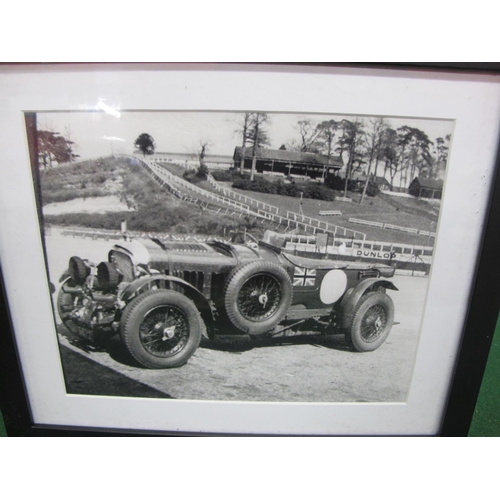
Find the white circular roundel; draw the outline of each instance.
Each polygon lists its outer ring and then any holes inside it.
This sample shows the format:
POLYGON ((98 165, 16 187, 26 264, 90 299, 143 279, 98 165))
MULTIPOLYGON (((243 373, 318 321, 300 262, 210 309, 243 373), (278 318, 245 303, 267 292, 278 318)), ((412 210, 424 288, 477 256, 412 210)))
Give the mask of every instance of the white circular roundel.
POLYGON ((320 300, 325 304, 331 304, 337 301, 345 292, 347 284, 347 275, 341 270, 330 270, 325 276, 321 284, 320 291, 320 300))

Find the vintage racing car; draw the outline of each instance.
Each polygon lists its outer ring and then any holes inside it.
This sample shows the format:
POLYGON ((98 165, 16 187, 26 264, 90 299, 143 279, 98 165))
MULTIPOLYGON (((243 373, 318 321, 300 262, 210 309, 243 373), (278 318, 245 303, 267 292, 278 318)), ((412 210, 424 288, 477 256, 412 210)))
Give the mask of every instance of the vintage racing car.
POLYGON ((212 338, 218 334, 238 333, 251 335, 276 334, 309 318, 326 319, 330 333, 342 332, 350 345, 359 352, 373 351, 384 343, 393 325, 394 305, 386 290, 398 290, 389 279, 395 274, 391 266, 304 257, 292 254, 268 241, 257 241, 248 234, 240 234, 230 243, 218 241, 202 242, 173 241, 163 242, 157 239, 139 239, 117 242, 109 253, 108 261, 96 264, 76 256, 70 258, 68 269, 60 279, 61 286, 57 298, 57 310, 62 321, 69 331, 92 342, 119 332, 128 351, 141 365, 151 368, 169 368, 184 365, 199 345, 202 335, 212 338))

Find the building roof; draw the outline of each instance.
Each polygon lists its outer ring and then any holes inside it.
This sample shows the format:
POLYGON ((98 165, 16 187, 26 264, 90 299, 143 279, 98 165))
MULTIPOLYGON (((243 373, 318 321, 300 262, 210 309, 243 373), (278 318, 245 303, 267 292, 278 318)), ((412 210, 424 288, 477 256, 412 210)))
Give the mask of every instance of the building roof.
POLYGON ((378 185, 387 184, 385 185, 390 185, 389 181, 384 177, 382 176, 376 176, 373 180, 374 183, 378 185))
MULTIPOLYGON (((329 165, 335 168, 340 168, 344 165, 342 159, 338 156, 330 156, 330 161, 328 164, 328 157, 324 155, 283 150, 276 150, 260 148, 256 148, 256 158, 259 160, 277 161, 289 163, 297 163, 311 165, 322 166, 329 165)), ((253 147, 249 147, 245 149, 245 158, 250 160, 253 156, 253 147)), ((234 153, 233 159, 240 159, 242 154, 242 147, 236 147, 234 153)))
POLYGON ((422 188, 437 190, 442 190, 444 184, 443 180, 439 179, 433 179, 418 177, 416 177, 412 183, 414 182, 418 182, 422 188))

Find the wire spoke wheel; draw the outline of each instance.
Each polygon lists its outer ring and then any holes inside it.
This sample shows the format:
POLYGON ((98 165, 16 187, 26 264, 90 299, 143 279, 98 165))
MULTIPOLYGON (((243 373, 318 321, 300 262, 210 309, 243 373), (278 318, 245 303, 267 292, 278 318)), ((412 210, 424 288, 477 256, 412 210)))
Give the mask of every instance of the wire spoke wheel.
POLYGON ((392 328, 394 317, 394 305, 391 298, 385 293, 381 292, 371 292, 361 297, 354 313, 351 326, 346 332, 346 340, 359 352, 364 352, 373 351, 382 345, 387 338, 392 328))
POLYGON ((387 316, 386 309, 380 305, 375 305, 366 312, 361 322, 360 332, 363 339, 367 342, 372 342, 376 340, 384 330, 387 323, 387 316))
POLYGON ((224 294, 224 311, 229 322, 240 331, 252 335, 260 335, 272 330, 285 317, 292 300, 293 293, 291 280, 285 269, 276 263, 263 260, 255 260, 243 264, 233 270, 227 278, 224 294))
POLYGON ((159 369, 183 366, 198 348, 205 325, 195 305, 188 297, 174 290, 157 289, 143 292, 130 302, 125 308, 120 325, 120 332, 125 345, 132 356, 145 367, 159 369))
POLYGON ((164 357, 173 356, 182 350, 187 344, 189 337, 189 326, 187 317, 179 308, 169 305, 156 307, 147 313, 139 328, 139 338, 146 351, 155 356, 164 357))
POLYGON ((237 305, 242 316, 251 321, 262 321, 272 316, 276 311, 281 303, 282 297, 281 288, 279 283, 273 276, 265 274, 259 274, 252 277, 245 282, 241 288, 237 300, 237 305))

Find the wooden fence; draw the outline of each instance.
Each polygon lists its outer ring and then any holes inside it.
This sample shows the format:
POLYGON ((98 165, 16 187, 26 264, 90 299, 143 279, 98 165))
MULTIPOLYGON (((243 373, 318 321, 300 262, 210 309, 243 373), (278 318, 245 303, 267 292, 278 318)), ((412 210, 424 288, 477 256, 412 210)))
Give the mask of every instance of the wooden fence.
POLYGON ((358 224, 372 226, 395 231, 406 232, 404 233, 419 235, 424 236, 435 237, 437 233, 428 231, 405 227, 387 223, 368 221, 360 219, 354 218, 349 218, 349 222, 358 224))
POLYGON ((358 224, 371 226, 383 228, 384 224, 383 223, 368 221, 360 219, 354 218, 348 218, 349 222, 355 223, 358 224))
POLYGON ((237 192, 227 187, 220 184, 209 174, 207 179, 211 186, 223 193, 224 196, 234 198, 244 202, 251 206, 254 206, 267 212, 278 214, 279 210, 277 207, 255 199, 237 192))
POLYGON ((353 238, 360 238, 364 240, 366 238, 366 234, 359 231, 352 230, 347 228, 336 225, 330 224, 329 222, 316 219, 293 212, 287 210, 286 214, 287 218, 307 224, 322 230, 325 232, 330 233, 336 236, 338 235, 349 236, 353 238))
POLYGON ((341 216, 342 214, 343 213, 339 210, 322 210, 324 211, 319 211, 319 215, 322 216, 341 216))
MULTIPOLYGON (((254 217, 254 220, 258 218, 276 224, 275 230, 280 227, 288 231, 297 230, 316 234, 319 232, 327 232, 335 235, 333 231, 337 226, 328 227, 328 223, 324 222, 325 228, 321 228, 317 223, 310 224, 304 220, 298 220, 297 218, 283 217, 263 209, 251 210, 250 206, 200 188, 173 174, 163 167, 148 159, 133 157, 134 160, 138 161, 148 168, 157 182, 163 183, 166 188, 182 199, 192 203, 202 204, 201 200, 197 197, 188 196, 179 188, 181 187, 212 200, 228 205, 239 212, 237 215, 244 213, 254 217)), ((318 223, 322 221, 315 221, 318 223)), ((272 205, 264 204, 268 206, 272 205)))
POLYGON ((150 160, 146 159, 135 158, 149 168, 157 176, 175 190, 182 193, 178 186, 180 186, 201 196, 208 199, 231 207, 245 213, 253 213, 249 206, 200 188, 173 174, 163 167, 150 160))
MULTIPOLYGON (((211 210, 216 210, 221 208, 211 202, 229 206, 234 210, 234 214, 244 213, 257 218, 276 224, 275 229, 281 228, 286 231, 296 230, 315 235, 319 233, 331 234, 334 238, 345 237, 364 240, 367 238, 365 233, 340 226, 290 211, 286 211, 286 216, 278 215, 279 208, 277 207, 236 192, 219 184, 212 176, 208 176, 209 183, 216 189, 224 194, 223 196, 201 188, 172 173, 167 169, 148 158, 133 156, 132 158, 147 167, 157 182, 165 187, 178 197, 188 202, 197 204, 211 210), (195 193, 196 196, 186 194, 186 192, 195 193)), ((329 211, 337 213, 341 211, 329 211)), ((378 225, 376 222, 371 225, 378 225)))

